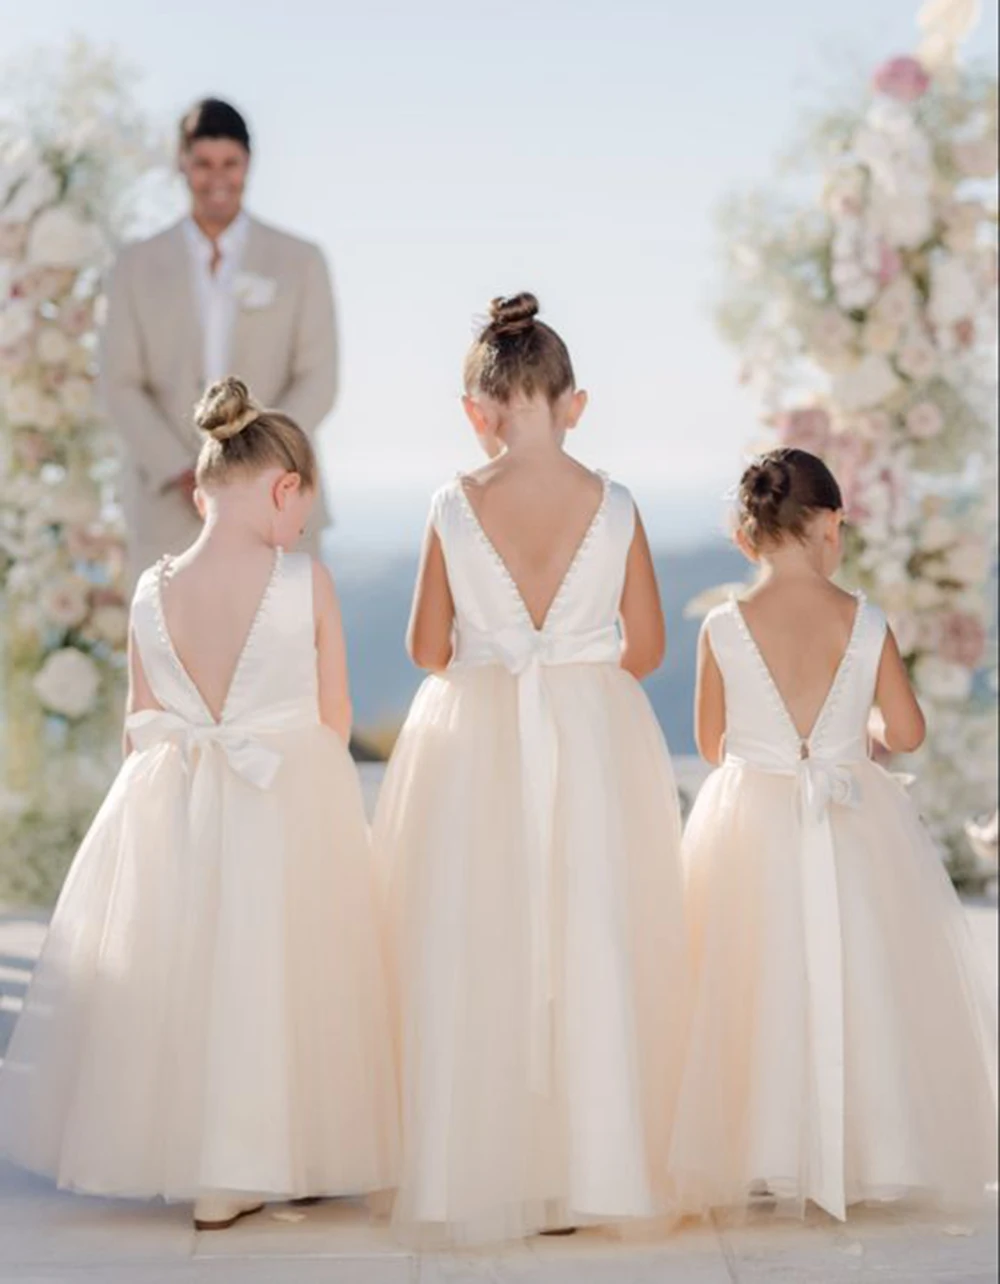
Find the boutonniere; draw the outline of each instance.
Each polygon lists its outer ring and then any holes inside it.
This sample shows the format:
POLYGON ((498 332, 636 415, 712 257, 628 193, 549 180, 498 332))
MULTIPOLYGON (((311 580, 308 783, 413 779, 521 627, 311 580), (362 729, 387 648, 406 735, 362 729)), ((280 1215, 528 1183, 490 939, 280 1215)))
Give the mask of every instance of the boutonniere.
POLYGON ((254 311, 265 309, 272 305, 277 295, 277 283, 275 279, 248 272, 239 272, 234 279, 234 294, 240 306, 245 310, 254 311))

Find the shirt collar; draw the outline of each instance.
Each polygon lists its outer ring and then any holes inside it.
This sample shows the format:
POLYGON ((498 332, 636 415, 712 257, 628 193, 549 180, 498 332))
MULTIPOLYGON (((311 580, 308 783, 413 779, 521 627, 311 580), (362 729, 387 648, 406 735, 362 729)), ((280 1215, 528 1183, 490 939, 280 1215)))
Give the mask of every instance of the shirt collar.
MULTIPOLYGON (((241 210, 235 219, 220 235, 218 239, 219 249, 224 259, 239 255, 245 246, 249 232, 251 220, 246 210, 241 210)), ((200 259, 210 263, 213 253, 213 243, 204 233, 192 217, 188 214, 183 223, 184 233, 190 250, 200 259)))

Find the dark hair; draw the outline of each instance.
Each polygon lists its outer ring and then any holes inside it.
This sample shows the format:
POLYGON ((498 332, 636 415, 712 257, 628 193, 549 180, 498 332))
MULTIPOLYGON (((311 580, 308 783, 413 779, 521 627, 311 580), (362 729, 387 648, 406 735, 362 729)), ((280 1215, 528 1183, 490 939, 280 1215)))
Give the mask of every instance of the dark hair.
POLYGON ((290 417, 279 411, 263 408, 255 401, 244 382, 233 376, 229 376, 207 388, 195 410, 195 424, 209 439, 203 446, 197 463, 196 476, 199 484, 223 484, 234 472, 250 475, 270 467, 278 467, 298 474, 305 489, 314 490, 317 483, 317 469, 314 451, 307 435, 290 417))
POLYGON ((756 549, 767 543, 777 543, 787 538, 804 539, 810 519, 820 511, 839 511, 843 506, 842 494, 838 483, 824 462, 816 456, 798 448, 779 448, 760 457, 745 470, 739 485, 739 525, 750 544, 756 549))
POLYGON ((570 357, 564 341, 550 326, 536 320, 540 305, 534 295, 524 292, 514 296, 494 299, 490 305, 490 321, 482 330, 466 356, 464 367, 464 381, 467 392, 479 392, 506 404, 518 392, 529 398, 541 392, 551 404, 576 384, 570 357))
POLYGON ((230 139, 242 145, 249 154, 251 150, 251 141, 248 126, 242 115, 227 102, 213 98, 206 98, 193 105, 180 121, 180 146, 182 151, 187 151, 198 139, 230 139))

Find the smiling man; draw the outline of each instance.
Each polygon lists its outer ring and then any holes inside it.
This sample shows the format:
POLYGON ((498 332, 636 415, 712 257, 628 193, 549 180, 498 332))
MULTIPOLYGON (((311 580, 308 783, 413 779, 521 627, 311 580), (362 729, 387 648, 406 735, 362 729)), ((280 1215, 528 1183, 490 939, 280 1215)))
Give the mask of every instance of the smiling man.
MULTIPOLYGON (((105 407, 123 442, 125 475, 123 491, 133 577, 165 553, 180 552, 197 534, 200 523, 193 501, 194 465, 200 444, 191 411, 206 384, 232 372, 245 380, 264 405, 281 408, 312 434, 333 406, 337 383, 337 344, 332 293, 326 263, 319 248, 260 222, 244 210, 244 194, 251 161, 251 139, 245 120, 235 108, 217 99, 205 99, 187 112, 180 125, 179 165, 192 197, 189 215, 159 235, 124 249, 112 274, 101 361, 105 407)), ((320 502, 303 546, 315 551, 326 513, 320 502)))

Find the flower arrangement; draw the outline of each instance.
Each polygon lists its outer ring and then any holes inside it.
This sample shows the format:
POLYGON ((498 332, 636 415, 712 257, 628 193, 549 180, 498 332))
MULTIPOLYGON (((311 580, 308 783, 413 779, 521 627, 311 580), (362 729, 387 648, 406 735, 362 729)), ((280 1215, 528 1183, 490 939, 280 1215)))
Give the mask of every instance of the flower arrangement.
POLYGON ((724 334, 743 351, 742 379, 762 398, 766 431, 760 446, 795 445, 825 457, 843 485, 848 526, 844 575, 886 609, 928 715, 930 738, 917 767, 921 805, 958 878, 970 873, 963 826, 970 813, 991 811, 996 801, 995 649, 991 629, 995 558, 995 441, 997 257, 997 79, 959 65, 957 47, 975 20, 976 6, 967 0, 932 0, 920 14, 925 39, 917 55, 894 57, 879 67, 857 106, 819 117, 799 156, 821 173, 816 197, 788 205, 760 195, 732 202, 726 216, 729 293, 719 315, 724 334))
POLYGON ((17 119, 0 122, 0 578, 3 733, 0 786, 0 894, 45 900, 56 890, 69 856, 114 768, 128 631, 122 520, 116 497, 116 446, 100 416, 96 396, 97 333, 102 307, 101 277, 128 213, 127 191, 155 160, 120 65, 77 42, 54 67, 49 59, 24 71, 24 103, 17 119))

